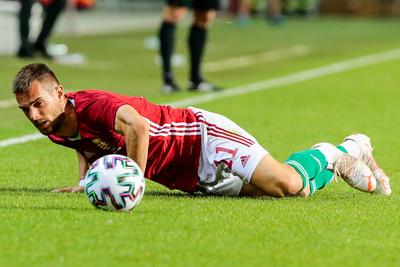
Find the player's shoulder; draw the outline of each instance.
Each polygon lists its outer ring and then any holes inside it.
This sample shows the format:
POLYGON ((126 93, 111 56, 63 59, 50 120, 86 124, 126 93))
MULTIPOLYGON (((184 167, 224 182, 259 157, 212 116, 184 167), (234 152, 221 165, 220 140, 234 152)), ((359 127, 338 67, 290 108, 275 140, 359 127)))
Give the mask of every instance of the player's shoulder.
POLYGON ((108 97, 117 96, 117 94, 107 91, 96 89, 84 89, 86 90, 82 90, 65 93, 68 98, 76 99, 85 98, 103 98, 108 97))
POLYGON ((66 95, 67 98, 74 101, 76 105, 97 105, 95 104, 103 105, 112 102, 118 101, 122 96, 118 94, 111 92, 102 90, 94 89, 86 89, 88 90, 83 90, 72 92, 68 92, 66 95))

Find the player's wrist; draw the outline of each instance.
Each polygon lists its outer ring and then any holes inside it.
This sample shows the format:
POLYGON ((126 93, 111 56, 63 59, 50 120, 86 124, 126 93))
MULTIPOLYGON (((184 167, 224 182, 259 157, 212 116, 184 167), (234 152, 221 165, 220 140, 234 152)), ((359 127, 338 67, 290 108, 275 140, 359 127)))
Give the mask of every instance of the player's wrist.
POLYGON ((78 186, 80 186, 84 187, 86 183, 85 182, 85 177, 80 177, 78 186))

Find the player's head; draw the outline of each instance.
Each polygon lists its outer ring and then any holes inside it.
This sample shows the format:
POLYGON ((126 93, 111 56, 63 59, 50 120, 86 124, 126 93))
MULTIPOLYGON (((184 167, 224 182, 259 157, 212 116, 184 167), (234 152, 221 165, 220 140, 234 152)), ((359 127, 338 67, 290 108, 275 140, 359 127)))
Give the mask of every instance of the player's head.
POLYGON ((17 74, 13 83, 13 92, 20 108, 41 133, 47 135, 55 132, 63 122, 65 114, 65 105, 66 101, 63 88, 60 84, 53 71, 44 64, 39 63, 35 63, 23 67, 17 74))

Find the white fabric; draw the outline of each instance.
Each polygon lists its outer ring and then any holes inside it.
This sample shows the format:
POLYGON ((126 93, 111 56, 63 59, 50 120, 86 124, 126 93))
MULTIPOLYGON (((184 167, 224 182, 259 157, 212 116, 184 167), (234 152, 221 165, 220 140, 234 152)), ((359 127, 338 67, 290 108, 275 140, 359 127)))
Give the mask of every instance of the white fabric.
POLYGON ((252 175, 256 167, 262 158, 268 153, 252 136, 226 117, 218 114, 196 108, 190 107, 192 110, 201 121, 201 129, 202 143, 198 174, 200 181, 198 186, 204 189, 207 193, 223 195, 238 195, 244 182, 249 183, 252 175))
POLYGON ((78 187, 79 186, 85 186, 86 184, 84 177, 83 179, 82 177, 79 181, 78 187))
POLYGON ((335 162, 336 162, 343 153, 343 152, 333 145, 329 143, 319 143, 313 146, 312 145, 312 149, 316 149, 320 151, 325 157, 328 163, 327 167, 325 167, 329 170, 333 170, 335 162))

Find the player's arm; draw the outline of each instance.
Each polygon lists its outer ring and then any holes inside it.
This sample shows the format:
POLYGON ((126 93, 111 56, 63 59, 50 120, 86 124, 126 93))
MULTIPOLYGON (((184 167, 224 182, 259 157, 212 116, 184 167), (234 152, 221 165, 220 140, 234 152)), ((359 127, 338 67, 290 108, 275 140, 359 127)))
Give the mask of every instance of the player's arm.
POLYGON ((146 166, 148 153, 149 139, 149 124, 132 106, 128 105, 123 105, 116 111, 115 124, 115 130, 119 133, 124 135, 126 143, 127 156, 133 159, 145 173, 146 166))
POLYGON ((53 190, 52 192, 60 193, 77 192, 82 192, 84 188, 84 178, 87 171, 90 165, 89 164, 86 159, 82 156, 82 154, 77 151, 77 154, 79 166, 79 182, 78 186, 73 187, 69 187, 57 189, 53 190))
POLYGON ((78 185, 82 187, 86 184, 84 184, 84 180, 87 170, 89 169, 90 165, 86 159, 83 156, 80 152, 76 151, 77 153, 78 160, 79 166, 79 183, 78 185))

